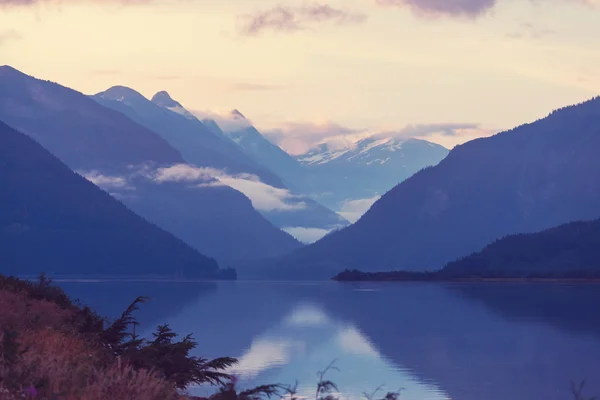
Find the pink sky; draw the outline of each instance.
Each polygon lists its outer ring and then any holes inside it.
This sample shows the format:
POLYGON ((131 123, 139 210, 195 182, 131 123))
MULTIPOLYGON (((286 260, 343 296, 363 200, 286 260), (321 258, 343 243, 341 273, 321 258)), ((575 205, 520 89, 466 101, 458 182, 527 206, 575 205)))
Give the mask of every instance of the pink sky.
POLYGON ((294 152, 313 143, 315 138, 366 130, 402 131, 415 126, 471 125, 477 128, 459 130, 454 136, 433 131, 425 137, 447 146, 543 117, 553 109, 600 94, 600 46, 600 8, 594 0, 336 0, 324 2, 252 0, 118 1, 0 0, 0 62, 41 78, 52 80, 89 94, 120 84, 132 87, 148 96, 165 89, 192 111, 239 109, 263 131, 279 131, 279 140, 294 152))

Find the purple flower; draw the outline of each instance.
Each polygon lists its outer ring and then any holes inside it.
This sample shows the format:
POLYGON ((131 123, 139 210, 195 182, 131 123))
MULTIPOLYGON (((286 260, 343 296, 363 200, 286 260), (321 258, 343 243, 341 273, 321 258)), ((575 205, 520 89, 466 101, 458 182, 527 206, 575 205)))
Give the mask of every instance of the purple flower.
POLYGON ((38 393, 37 394, 37 390, 32 384, 30 387, 26 388, 24 392, 27 398, 28 398, 32 399, 36 397, 38 393))

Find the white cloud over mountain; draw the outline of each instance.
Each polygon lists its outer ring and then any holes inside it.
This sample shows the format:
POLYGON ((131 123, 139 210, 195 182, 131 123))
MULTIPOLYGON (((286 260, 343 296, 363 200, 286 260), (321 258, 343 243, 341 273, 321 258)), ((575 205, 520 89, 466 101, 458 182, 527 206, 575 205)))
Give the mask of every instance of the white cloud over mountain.
POLYGON ((259 211, 272 211, 291 212, 306 208, 306 204, 297 196, 293 194, 287 189, 277 188, 264 183, 255 175, 249 174, 230 174, 223 170, 199 167, 189 164, 177 164, 172 166, 153 169, 147 166, 132 167, 132 173, 128 176, 112 176, 100 174, 96 171, 81 171, 80 174, 98 186, 108 191, 113 191, 117 189, 134 189, 133 180, 141 177, 159 184, 170 182, 187 182, 193 187, 209 187, 228 186, 242 193, 250 199, 254 208, 259 211))

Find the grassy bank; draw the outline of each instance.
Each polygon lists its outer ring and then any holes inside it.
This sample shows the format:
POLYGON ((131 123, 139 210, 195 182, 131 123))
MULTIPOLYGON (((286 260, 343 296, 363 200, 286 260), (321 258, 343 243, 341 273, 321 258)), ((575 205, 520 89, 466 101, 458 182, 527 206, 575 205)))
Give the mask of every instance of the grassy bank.
POLYGON ((211 384, 220 385, 228 382, 230 377, 222 371, 236 362, 231 358, 223 358, 211 361, 189 355, 196 344, 190 336, 180 338, 165 325, 159 326, 150 340, 141 339, 130 332, 136 322, 132 315, 144 298, 137 298, 120 318, 114 321, 107 321, 89 308, 75 303, 60 289, 43 276, 36 282, 25 281, 0 275, 0 399, 111 399, 175 399, 188 398, 181 393, 190 384, 211 384))

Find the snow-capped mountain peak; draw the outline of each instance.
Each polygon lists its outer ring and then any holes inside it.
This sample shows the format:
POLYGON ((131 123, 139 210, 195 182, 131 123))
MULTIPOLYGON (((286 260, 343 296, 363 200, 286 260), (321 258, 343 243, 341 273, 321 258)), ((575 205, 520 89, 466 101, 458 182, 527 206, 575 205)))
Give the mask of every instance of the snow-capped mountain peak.
POLYGON ((322 143, 305 154, 297 156, 296 159, 302 164, 308 166, 322 165, 334 162, 339 163, 343 162, 366 165, 379 165, 384 164, 392 160, 402 159, 404 156, 404 148, 407 143, 424 145, 430 143, 422 140, 407 139, 391 135, 373 134, 371 136, 343 144, 326 142, 322 143))

